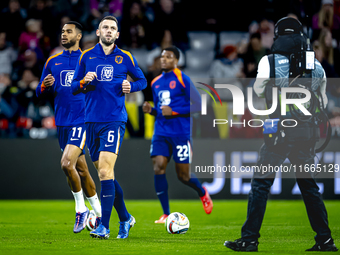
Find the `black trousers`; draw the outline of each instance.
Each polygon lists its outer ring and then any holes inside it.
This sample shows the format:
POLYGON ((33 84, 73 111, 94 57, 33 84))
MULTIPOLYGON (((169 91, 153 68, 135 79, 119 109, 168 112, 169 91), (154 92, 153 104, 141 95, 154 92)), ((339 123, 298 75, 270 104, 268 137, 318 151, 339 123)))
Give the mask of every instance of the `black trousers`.
MULTIPOLYGON (((248 197, 248 201, 247 218, 242 228, 241 233, 242 238, 248 241, 257 240, 260 236, 260 230, 265 212, 269 192, 275 177, 275 173, 264 174, 258 173, 254 173, 251 184, 251 190, 248 197)), ((318 243, 324 241, 331 237, 331 232, 328 226, 328 221, 327 212, 317 185, 314 179, 309 173, 299 173, 296 170, 296 180, 301 191, 306 208, 309 220, 312 228, 316 233, 315 239, 318 243)), ((314 164, 315 149, 315 141, 311 141, 309 142, 303 142, 277 145, 273 147, 269 147, 263 144, 260 150, 257 165, 266 165, 277 166, 282 164, 287 157, 291 163, 297 165, 314 164)))

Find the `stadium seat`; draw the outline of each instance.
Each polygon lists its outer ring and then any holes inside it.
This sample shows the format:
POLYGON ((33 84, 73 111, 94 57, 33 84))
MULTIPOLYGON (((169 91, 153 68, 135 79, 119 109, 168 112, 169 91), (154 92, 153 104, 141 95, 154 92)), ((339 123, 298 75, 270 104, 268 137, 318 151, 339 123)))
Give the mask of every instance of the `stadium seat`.
POLYGON ((19 117, 16 122, 16 127, 18 128, 29 129, 31 128, 33 124, 33 120, 31 118, 23 117, 19 117))
POLYGON ((210 67, 210 66, 213 61, 215 57, 215 52, 212 50, 207 51, 195 50, 189 50, 185 52, 186 60, 186 68, 192 71, 198 71, 196 72, 203 71, 208 71, 210 67))
POLYGON ((220 34, 219 42, 220 50, 226 45, 230 44, 235 45, 241 41, 242 40, 248 40, 249 38, 249 34, 248 32, 230 31, 221 31, 220 34))
POLYGON ((41 124, 42 122, 42 127, 48 129, 55 129, 56 127, 55 122, 55 118, 53 117, 46 117, 42 119, 41 124))
POLYGON ((214 50, 216 45, 216 37, 217 39, 216 33, 212 32, 198 32, 190 31, 192 32, 188 32, 189 43, 190 45, 190 49, 195 50, 214 50))
POLYGON ((0 119, 0 130, 5 130, 9 128, 9 121, 6 119, 0 119))
POLYGON ((190 78, 196 86, 198 81, 199 82, 207 83, 207 80, 210 80, 210 78, 207 79, 208 76, 209 78, 209 73, 208 71, 204 71, 196 70, 185 68, 183 71, 186 75, 190 77, 190 78))

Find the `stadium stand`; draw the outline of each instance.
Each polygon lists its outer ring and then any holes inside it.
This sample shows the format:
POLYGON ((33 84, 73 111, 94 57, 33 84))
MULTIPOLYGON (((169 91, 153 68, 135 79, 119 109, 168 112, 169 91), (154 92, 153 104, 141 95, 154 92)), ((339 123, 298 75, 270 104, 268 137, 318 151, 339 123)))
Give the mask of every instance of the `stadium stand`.
MULTIPOLYGON (((65 0, 2 0, 0 6, 0 63, 7 64, 0 68, 0 116, 1 128, 0 137, 11 137, 26 136, 27 132, 20 132, 16 125, 21 117, 33 119, 32 128, 49 130, 47 137, 55 135, 54 126, 43 124, 42 119, 50 116, 44 116, 39 109, 46 104, 53 105, 53 95, 37 105, 35 96, 29 99, 34 103, 24 104, 18 95, 24 95, 24 89, 19 86, 24 70, 30 69, 35 77, 40 77, 42 66, 49 56, 62 50, 59 40, 60 35, 54 32, 59 30, 67 20, 74 20, 83 24, 85 30, 83 35, 82 50, 93 46, 97 41, 95 34, 96 28, 102 16, 107 14, 116 15, 121 23, 125 22, 128 26, 120 27, 125 33, 145 32, 145 38, 137 43, 128 45, 122 38, 117 40, 118 47, 129 50, 135 57, 149 82, 162 71, 157 66, 159 54, 165 46, 173 44, 179 48, 181 52, 179 67, 194 80, 199 80, 209 83, 210 79, 210 68, 214 60, 223 60, 223 51, 227 45, 233 45, 237 48, 238 60, 243 62, 243 69, 237 77, 254 78, 256 74, 257 62, 262 55, 269 51, 270 42, 272 30, 268 29, 283 15, 299 18, 305 25, 323 9, 319 0, 311 0, 306 8, 309 12, 310 18, 303 17, 304 13, 294 0, 286 1, 283 7, 281 1, 265 1, 263 11, 258 15, 254 12, 248 12, 241 8, 241 4, 230 4, 227 15, 223 10, 214 11, 219 8, 206 6, 203 1, 196 5, 197 9, 194 13, 191 4, 183 0, 170 1, 128 0, 122 1, 122 5, 108 8, 108 12, 94 9, 98 4, 98 0, 79 0, 75 1, 65 0), (262 47, 260 52, 256 52, 256 47, 251 39, 260 40, 257 47, 262 47), (25 26, 30 25, 34 29, 33 37, 26 31, 31 28, 25 26), (231 13, 239 18, 226 18, 231 13), (28 114, 38 113, 38 118, 28 114), (140 23, 144 28, 139 30, 140 23), (272 15, 275 11, 278 17, 272 15), (37 25, 32 24, 32 18, 37 25), (34 108, 28 112, 28 107, 34 108), (142 17, 137 19, 142 12, 142 17), (261 34, 260 38, 255 34, 261 34), (243 16, 244 20, 239 22, 243 16)), ((334 103, 328 107, 328 111, 334 120, 332 124, 337 131, 339 126, 338 102, 340 97, 336 86, 329 86, 328 94, 334 103)), ((327 71, 327 77, 338 77, 339 64, 336 60, 333 64, 330 55, 321 57, 317 54, 318 59, 327 71)), ((134 128, 131 137, 142 132, 147 133, 149 138, 152 131, 144 129, 144 118, 138 115, 140 111, 134 111, 129 119, 136 115, 140 121, 132 121, 134 128)), ((338 59, 336 55, 339 50, 337 29, 329 28, 332 36, 332 45, 333 51, 322 50, 334 55, 334 60, 338 59)), ((318 37, 319 28, 315 28, 312 39, 315 45, 320 45, 319 41, 324 39, 318 37)), ((334 1, 334 19, 339 20, 340 10, 338 1, 334 1)), ((149 101, 152 97, 151 90, 146 88, 143 92, 144 98, 149 101)), ((255 6, 252 0, 244 0, 244 5, 255 6)), ((35 86, 30 82, 24 86, 28 88, 35 86)), ((109 5, 114 0, 105 0, 105 4, 109 5)), ((219 1, 213 1, 211 5, 217 5, 219 1)), ((54 122, 50 118, 48 123, 54 122)))

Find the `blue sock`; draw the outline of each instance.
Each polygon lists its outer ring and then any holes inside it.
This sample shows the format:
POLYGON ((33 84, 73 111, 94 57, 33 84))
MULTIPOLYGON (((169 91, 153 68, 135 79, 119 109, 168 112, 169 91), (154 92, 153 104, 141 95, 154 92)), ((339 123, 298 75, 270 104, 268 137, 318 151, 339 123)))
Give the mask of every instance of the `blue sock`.
POLYGON ((168 190, 168 185, 165 174, 161 174, 163 175, 154 175, 154 183, 156 192, 159 199, 161 203, 161 205, 163 209, 163 213, 169 215, 170 213, 169 205, 168 190))
POLYGON ((115 194, 115 186, 113 180, 103 180, 105 181, 101 181, 101 196, 100 194, 101 199, 102 217, 101 222, 108 230, 109 228, 109 223, 114 202, 115 194))
POLYGON ((198 192, 199 197, 201 197, 205 195, 205 191, 202 186, 198 179, 197 178, 195 174, 191 173, 189 181, 183 181, 181 182, 185 184, 186 185, 187 185, 192 188, 198 192))
POLYGON ((127 221, 129 218, 129 214, 126 208, 125 203, 123 197, 123 191, 117 180, 114 180, 115 190, 115 195, 114 206, 118 214, 120 221, 127 221))

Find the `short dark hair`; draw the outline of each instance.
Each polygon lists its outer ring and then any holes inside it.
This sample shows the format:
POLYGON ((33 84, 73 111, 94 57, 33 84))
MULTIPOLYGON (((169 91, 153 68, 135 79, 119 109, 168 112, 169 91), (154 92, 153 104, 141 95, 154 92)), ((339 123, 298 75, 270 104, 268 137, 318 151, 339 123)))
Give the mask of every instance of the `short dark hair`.
POLYGON ((162 50, 168 51, 172 51, 174 54, 177 60, 179 60, 180 54, 180 53, 177 47, 173 46, 169 46, 171 47, 168 47, 162 50))
POLYGON ((116 17, 112 16, 108 15, 110 16, 106 16, 100 21, 99 25, 105 20, 112 20, 116 22, 116 23, 118 27, 118 21, 116 17))
POLYGON ((75 25, 76 29, 78 29, 80 32, 81 34, 83 32, 83 28, 81 24, 75 21, 70 21, 65 24, 75 25))

